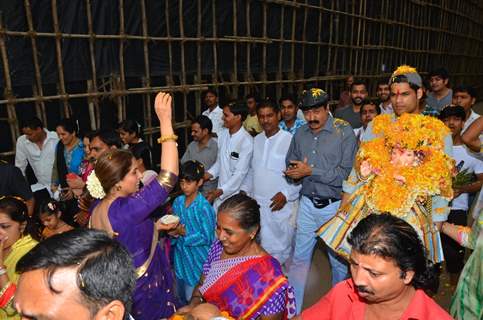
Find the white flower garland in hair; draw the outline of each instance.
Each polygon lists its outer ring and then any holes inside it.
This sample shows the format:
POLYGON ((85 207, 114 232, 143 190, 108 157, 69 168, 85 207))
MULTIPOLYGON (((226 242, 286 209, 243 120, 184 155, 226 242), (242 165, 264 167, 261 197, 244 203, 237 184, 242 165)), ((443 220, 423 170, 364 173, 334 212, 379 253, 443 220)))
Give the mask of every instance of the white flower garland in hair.
POLYGON ((86 182, 87 188, 92 197, 97 198, 95 199, 100 199, 105 198, 106 194, 104 190, 100 181, 95 173, 94 169, 89 175, 86 182))

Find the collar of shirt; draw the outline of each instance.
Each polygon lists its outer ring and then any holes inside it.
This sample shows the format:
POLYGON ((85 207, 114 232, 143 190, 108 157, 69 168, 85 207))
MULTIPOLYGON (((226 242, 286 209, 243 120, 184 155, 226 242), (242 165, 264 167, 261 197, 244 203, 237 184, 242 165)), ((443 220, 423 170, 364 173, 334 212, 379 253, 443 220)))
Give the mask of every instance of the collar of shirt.
POLYGON ((241 135, 244 135, 244 133, 248 134, 248 133, 242 125, 239 130, 233 134, 230 134, 229 130, 227 128, 226 130, 230 139, 232 139, 241 135))
POLYGON ((216 142, 214 138, 212 136, 208 141, 208 142, 205 146, 201 146, 199 142, 196 143, 197 148, 201 151, 202 150, 208 148, 208 149, 212 148, 215 143, 216 145, 216 142))
POLYGON ((328 116, 327 120, 323 127, 316 133, 313 133, 308 124, 308 122, 304 129, 305 129, 306 132, 309 132, 313 134, 314 135, 318 135, 323 131, 327 131, 331 134, 334 130, 333 116, 328 116))
MULTIPOLYGON (((424 292, 423 290, 417 289, 415 293, 408 306, 403 313, 401 320, 419 320, 430 319, 430 314, 433 314, 430 311, 434 303, 424 292)), ((365 301, 360 298, 356 291, 355 286, 351 278, 346 281, 347 288, 346 289, 347 295, 349 299, 352 303, 352 309, 356 319, 364 319, 365 309, 367 305, 365 301)))
POLYGON ((197 194, 195 198, 188 207, 185 206, 186 200, 186 195, 184 194, 181 195, 182 205, 182 207, 186 210, 187 210, 192 207, 196 206, 199 201, 201 200, 202 194, 199 192, 197 192, 197 194))
POLYGON ((267 137, 265 131, 262 131, 262 136, 266 139, 268 140, 275 139, 280 135, 282 134, 282 129, 278 128, 280 129, 273 135, 269 137, 267 137))
MULTIPOLYGON (((51 140, 58 142, 59 140, 58 136, 56 132, 48 131, 48 130, 44 128, 44 132, 46 133, 46 137, 44 141, 43 142, 42 146, 44 146, 51 140)), ((37 144, 33 142, 28 139, 26 139, 26 143, 28 144, 35 145, 37 144)))
POLYGON ((209 108, 208 108, 204 111, 205 115, 208 115, 214 113, 222 113, 223 111, 218 104, 211 112, 209 108))

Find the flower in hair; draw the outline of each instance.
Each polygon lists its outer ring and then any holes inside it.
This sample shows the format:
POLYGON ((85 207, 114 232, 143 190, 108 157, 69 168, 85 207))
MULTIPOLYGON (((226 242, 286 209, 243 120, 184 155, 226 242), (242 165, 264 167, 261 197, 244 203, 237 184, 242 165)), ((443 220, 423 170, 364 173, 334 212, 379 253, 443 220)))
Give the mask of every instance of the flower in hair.
POLYGON ((393 72, 393 76, 404 75, 410 73, 417 73, 417 72, 416 68, 412 67, 408 65, 401 65, 393 72))
POLYGON ((54 203, 50 202, 47 204, 47 208, 48 206, 49 210, 54 211, 55 210, 55 206, 54 203))
POLYGON ((106 194, 103 187, 100 181, 95 173, 94 169, 89 175, 86 182, 87 188, 92 197, 97 198, 95 199, 100 199, 105 198, 106 194))

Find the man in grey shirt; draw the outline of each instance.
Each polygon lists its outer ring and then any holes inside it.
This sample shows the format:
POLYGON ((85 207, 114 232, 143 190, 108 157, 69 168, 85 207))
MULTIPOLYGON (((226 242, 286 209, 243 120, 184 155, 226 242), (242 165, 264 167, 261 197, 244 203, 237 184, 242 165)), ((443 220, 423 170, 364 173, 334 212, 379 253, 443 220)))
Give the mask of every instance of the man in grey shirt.
POLYGON ((342 108, 336 109, 334 116, 349 122, 353 129, 361 128, 362 124, 360 117, 360 110, 363 102, 368 96, 367 87, 365 82, 361 80, 356 80, 351 84, 350 91, 350 95, 352 104, 346 106, 342 108))
POLYGON ((448 71, 444 68, 440 68, 432 71, 429 75, 429 80, 431 88, 431 92, 427 93, 426 104, 432 108, 439 112, 446 106, 452 104, 452 98, 453 94, 452 90, 448 87, 449 79, 449 75, 448 71))
MULTIPOLYGON (((328 104, 329 96, 323 90, 315 88, 305 91, 301 105, 307 124, 299 128, 293 138, 286 157, 287 168, 285 175, 296 183, 302 183, 300 204, 298 209, 297 226, 294 252, 288 275, 290 283, 294 286, 298 312, 299 313, 303 304, 303 295, 311 260, 313 249, 316 243, 316 237, 315 233, 318 228, 335 215, 337 206, 331 204, 336 202, 341 198, 342 184, 351 171, 357 147, 356 137, 350 124, 345 121, 330 116, 328 104)), ((334 251, 328 250, 329 258, 332 270, 332 284, 345 280, 347 273, 347 267, 345 263, 334 251)))
MULTIPOLYGON (((211 168, 211 167, 216 161, 218 150, 217 141, 212 136, 212 122, 206 115, 200 115, 192 122, 191 129, 191 134, 194 140, 188 146, 186 151, 181 159, 182 164, 190 160, 196 160, 203 164, 205 168, 205 171, 211 168)), ((201 193, 206 197, 206 193, 217 188, 217 179, 210 180, 205 181, 201 189, 201 193)))

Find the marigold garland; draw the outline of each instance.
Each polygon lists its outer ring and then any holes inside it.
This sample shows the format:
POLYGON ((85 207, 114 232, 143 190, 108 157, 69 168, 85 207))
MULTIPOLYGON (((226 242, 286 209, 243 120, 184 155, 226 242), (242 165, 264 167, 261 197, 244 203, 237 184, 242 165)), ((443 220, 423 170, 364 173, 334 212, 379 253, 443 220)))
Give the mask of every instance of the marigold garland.
POLYGON ((373 131, 377 137, 372 140, 362 143, 356 159, 360 174, 360 164, 366 160, 371 166, 373 174, 368 177, 365 186, 366 201, 370 209, 380 212, 389 212, 400 217, 409 211, 416 201, 423 201, 431 196, 438 195, 448 199, 452 199, 452 172, 454 165, 454 161, 444 153, 444 138, 449 132, 442 122, 434 118, 421 115, 404 114, 395 121, 388 115, 382 115, 375 118, 373 122, 373 131), (394 147, 412 150, 424 155, 423 159, 419 165, 403 167, 392 165, 391 160, 391 153, 394 147), (396 176, 401 178, 396 180, 396 176))

